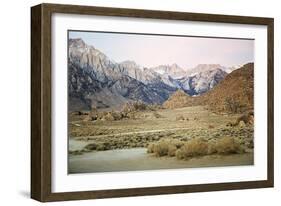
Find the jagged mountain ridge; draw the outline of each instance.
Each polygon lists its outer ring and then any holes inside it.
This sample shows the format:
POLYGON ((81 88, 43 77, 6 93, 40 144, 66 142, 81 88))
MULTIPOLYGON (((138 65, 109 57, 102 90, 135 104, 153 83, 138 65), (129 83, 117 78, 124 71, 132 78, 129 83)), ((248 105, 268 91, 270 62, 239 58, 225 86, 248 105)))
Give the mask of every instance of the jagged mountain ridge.
POLYGON ((68 84, 69 92, 69 109, 74 110, 89 109, 92 107, 102 108, 113 107, 117 107, 128 101, 142 101, 151 104, 161 104, 173 93, 178 89, 182 89, 190 95, 197 95, 209 90, 225 77, 219 68, 212 69, 212 75, 207 79, 208 71, 200 71, 195 76, 178 78, 182 75, 187 73, 176 64, 156 67, 158 68, 145 68, 138 65, 132 61, 128 61, 117 63, 110 59, 103 53, 92 46, 88 45, 81 39, 70 39, 69 42, 68 84), (191 83, 187 88, 187 82, 191 83), (160 74, 162 69, 164 72, 160 74))
POLYGON ((192 96, 195 95, 202 94, 210 90, 226 77, 228 73, 223 70, 219 68, 215 68, 217 69, 208 70, 197 73, 190 76, 184 77, 180 80, 181 88, 187 93, 192 96))
POLYGON ((199 96, 193 97, 190 96, 181 90, 176 91, 173 95, 170 96, 168 100, 163 103, 163 107, 171 109, 184 107, 189 106, 203 105, 207 105, 211 109, 218 112, 224 112, 239 113, 244 112, 248 110, 253 110, 254 88, 254 63, 248 63, 237 69, 225 77, 215 88, 204 94, 199 96))
POLYGON ((91 107, 103 108, 110 107, 115 107, 121 105, 127 101, 132 100, 136 100, 151 104, 155 103, 160 104, 168 98, 170 94, 174 92, 176 88, 164 83, 161 77, 154 72, 148 69, 142 69, 137 65, 131 62, 125 62, 118 64, 111 60, 101 52, 93 47, 86 44, 80 39, 70 39, 69 42, 68 86, 69 90, 69 110, 75 110, 88 109, 91 107), (111 96, 115 98, 110 101, 107 99, 111 96))

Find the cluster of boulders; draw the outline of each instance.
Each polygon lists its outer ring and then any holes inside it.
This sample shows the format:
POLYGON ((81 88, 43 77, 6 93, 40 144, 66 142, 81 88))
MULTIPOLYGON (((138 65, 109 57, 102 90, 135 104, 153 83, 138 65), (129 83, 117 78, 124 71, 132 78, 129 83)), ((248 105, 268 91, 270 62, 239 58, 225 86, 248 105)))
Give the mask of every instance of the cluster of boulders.
POLYGON ((238 117, 235 122, 228 122, 226 126, 233 126, 231 127, 235 126, 242 127, 254 125, 254 114, 251 110, 250 112, 244 114, 238 117))
MULTIPOLYGON (((142 102, 138 101, 134 102, 127 102, 120 111, 99 111, 95 108, 92 108, 90 112, 84 114, 87 116, 84 119, 84 121, 93 121, 97 120, 108 121, 113 121, 125 119, 137 119, 138 117, 142 117, 140 113, 141 112, 146 111, 150 111, 154 112, 152 114, 153 118, 162 118, 162 116, 158 113, 155 111, 160 108, 159 107, 158 105, 148 105, 142 102)), ((77 112, 78 116, 82 112, 77 112)))

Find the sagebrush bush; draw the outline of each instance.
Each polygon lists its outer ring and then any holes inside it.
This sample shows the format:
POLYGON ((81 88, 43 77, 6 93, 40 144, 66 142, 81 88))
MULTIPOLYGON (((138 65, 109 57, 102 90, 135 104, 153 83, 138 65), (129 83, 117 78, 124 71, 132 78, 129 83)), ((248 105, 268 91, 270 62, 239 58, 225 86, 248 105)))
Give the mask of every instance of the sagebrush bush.
POLYGON ((208 153, 209 155, 217 153, 216 143, 213 142, 209 142, 208 145, 208 153))
POLYGON ((96 143, 92 143, 87 145, 83 148, 85 149, 90 150, 96 150, 98 144, 96 143))
POLYGON ((163 156, 168 155, 169 148, 169 144, 168 141, 160 141, 156 144, 155 145, 153 150, 155 154, 155 155, 160 157, 163 156))
POLYGON ((207 155, 208 153, 209 148, 208 147, 208 143, 203 140, 199 138, 197 139, 193 139, 187 142, 179 149, 181 152, 181 153, 177 155, 185 159, 186 159, 190 157, 199 156, 207 155))
POLYGON ((244 150, 242 146, 232 137, 222 137, 224 138, 220 138, 215 145, 215 148, 218 154, 231 154, 240 153, 244 152, 244 150))
POLYGON ((179 159, 184 159, 183 151, 180 149, 178 149, 175 153, 176 158, 179 159))
POLYGON ((198 156, 217 154, 225 155, 230 154, 241 153, 245 152, 242 146, 234 138, 230 137, 225 137, 215 140, 211 141, 207 141, 201 138, 196 138, 191 140, 185 141, 174 139, 168 139, 162 140, 148 144, 147 149, 147 153, 154 153, 157 157, 166 156, 172 156, 170 157, 176 156, 177 159, 186 159, 198 156))
POLYGON ((213 125, 208 125, 208 128, 211 129, 215 128, 215 126, 213 125))
POLYGON ((84 149, 90 151, 94 150, 98 151, 102 151, 111 149, 111 147, 110 143, 106 142, 95 142, 97 143, 92 143, 85 146, 84 149))
POLYGON ((149 108, 148 107, 145 103, 144 103, 140 101, 135 101, 137 102, 129 102, 124 105, 122 109, 122 111, 127 113, 132 112, 139 111, 143 111, 149 108))
POLYGON ((177 147, 174 145, 169 145, 168 148, 168 156, 172 157, 175 156, 176 150, 177 152, 177 147))
POLYGON ((150 143, 149 145, 148 143, 147 149, 147 153, 154 153, 154 149, 155 143, 150 143))
POLYGON ((164 156, 166 155, 171 156, 175 156, 176 150, 182 146, 183 144, 183 142, 179 140, 173 139, 167 139, 165 140, 161 140, 157 142, 150 143, 147 147, 147 153, 155 153, 156 156, 164 156))
POLYGON ((224 104, 226 111, 227 111, 231 113, 237 113, 244 112, 246 110, 247 106, 248 105, 246 105, 240 101, 235 99, 236 98, 232 98, 228 97, 225 100, 224 104))

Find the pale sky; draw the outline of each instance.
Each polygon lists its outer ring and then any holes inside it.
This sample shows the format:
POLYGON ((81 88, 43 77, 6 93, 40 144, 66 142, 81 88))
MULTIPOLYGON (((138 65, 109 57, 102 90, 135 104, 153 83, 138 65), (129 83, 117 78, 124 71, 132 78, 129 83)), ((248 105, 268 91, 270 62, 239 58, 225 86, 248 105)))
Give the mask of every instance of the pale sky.
POLYGON ((136 63, 145 67, 151 67, 161 65, 170 65, 174 63, 185 69, 194 67, 199 64, 220 64, 224 66, 233 66, 243 64, 250 62, 254 62, 254 40, 236 39, 211 38, 193 37, 183 36, 185 37, 171 36, 148 35, 132 34, 109 33, 99 32, 83 32, 69 31, 69 38, 80 38, 84 40, 86 44, 91 45, 102 52, 116 62, 121 62, 127 60, 135 61, 136 63))

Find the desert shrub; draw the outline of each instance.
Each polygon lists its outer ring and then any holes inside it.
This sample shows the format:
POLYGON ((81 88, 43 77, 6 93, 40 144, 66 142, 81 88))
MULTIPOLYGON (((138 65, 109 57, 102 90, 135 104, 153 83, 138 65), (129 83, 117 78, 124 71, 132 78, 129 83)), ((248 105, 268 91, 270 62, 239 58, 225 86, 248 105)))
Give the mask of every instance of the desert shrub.
POLYGON ((73 151, 69 151, 69 154, 72 155, 81 155, 84 153, 80 150, 75 150, 73 151))
POLYGON ((252 140, 250 140, 247 145, 249 147, 247 148, 253 149, 254 147, 254 141, 252 140))
POLYGON ((90 112, 89 115, 89 116, 91 119, 92 120, 97 120, 98 118, 98 112, 96 108, 94 107, 93 107, 90 112))
POLYGON ((98 120, 102 120, 103 118, 103 117, 107 115, 107 112, 103 111, 104 112, 98 112, 97 114, 97 118, 98 120))
POLYGON ((92 143, 87 145, 83 148, 85 149, 90 150, 96 150, 98 144, 94 143, 92 143))
POLYGON ((126 113, 138 111, 143 111, 149 108, 148 107, 145 103, 144 103, 140 101, 137 101, 133 102, 127 102, 124 106, 123 105, 122 112, 126 112, 126 113))
POLYGON ((169 145, 168 148, 168 156, 172 156, 170 157, 175 156, 176 150, 177 152, 177 147, 174 145, 169 145))
POLYGON ((236 124, 239 124, 242 120, 245 124, 249 124, 252 125, 254 122, 254 117, 252 112, 250 112, 245 114, 244 114, 238 117, 236 121, 236 124))
POLYGON ((113 114, 111 112, 107 112, 102 118, 102 120, 109 121, 114 121, 115 120, 113 114))
POLYGON ((176 150, 175 155, 177 159, 184 159, 184 154, 182 150, 181 149, 177 149, 179 150, 176 150))
POLYGON ((231 127, 235 125, 233 124, 235 123, 229 122, 225 125, 228 127, 231 127))
POLYGON ((89 151, 93 150, 102 151, 111 149, 110 146, 111 145, 107 142, 96 142, 98 143, 93 143, 89 144, 84 147, 84 150, 91 150, 89 151))
POLYGON ((152 111, 157 111, 155 110, 163 109, 163 106, 158 104, 151 104, 146 106, 148 107, 145 109, 148 109, 152 111))
POLYGON ((114 120, 121 120, 123 117, 121 112, 116 112, 112 111, 111 113, 114 118, 114 120))
POLYGON ((147 149, 147 153, 154 153, 154 151, 155 143, 150 143, 149 145, 148 143, 147 149))
POLYGON ((166 141, 160 141, 156 144, 155 145, 153 150, 155 154, 155 155, 160 157, 163 156, 168 155, 169 147, 169 143, 166 141))
POLYGON ((213 125, 208 125, 208 128, 211 129, 215 128, 215 126, 213 125))
POLYGON ((238 124, 239 127, 245 127, 246 125, 244 121, 240 121, 238 124))
POLYGON ((136 119, 136 114, 133 112, 127 114, 127 118, 132 119, 136 119))
POLYGON ((75 111, 70 114, 74 115, 78 115, 78 116, 82 115, 86 115, 90 114, 87 112, 79 111, 75 111))
POLYGON ((227 99, 226 97, 224 104, 226 111, 230 112, 231 113, 235 113, 244 112, 246 108, 246 105, 242 103, 241 102, 236 100, 233 98, 228 97, 227 99))
POLYGON ((199 138, 197 139, 193 139, 187 142, 179 149, 181 152, 181 153, 177 155, 180 156, 186 159, 190 157, 206 155, 208 154, 208 143, 203 140, 199 138))
POLYGON ((217 153, 217 148, 216 143, 212 142, 209 142, 208 145, 208 153, 209 155, 217 153))
POLYGON ((231 122, 227 123, 227 126, 236 126, 243 127, 247 125, 253 125, 254 123, 254 117, 253 112, 248 112, 250 113, 246 113, 238 117, 235 122, 231 122))
POLYGON ((170 139, 170 144, 171 144, 177 148, 178 149, 183 146, 184 142, 180 140, 176 139, 172 139, 171 141, 170 139))
POLYGON ((103 151, 111 149, 110 148, 110 144, 107 142, 100 142, 102 143, 98 143, 96 149, 98 151, 103 151))
POLYGON ((218 139, 215 147, 215 148, 218 154, 231 154, 240 153, 244 152, 244 150, 240 144, 232 137, 225 137, 218 139))

